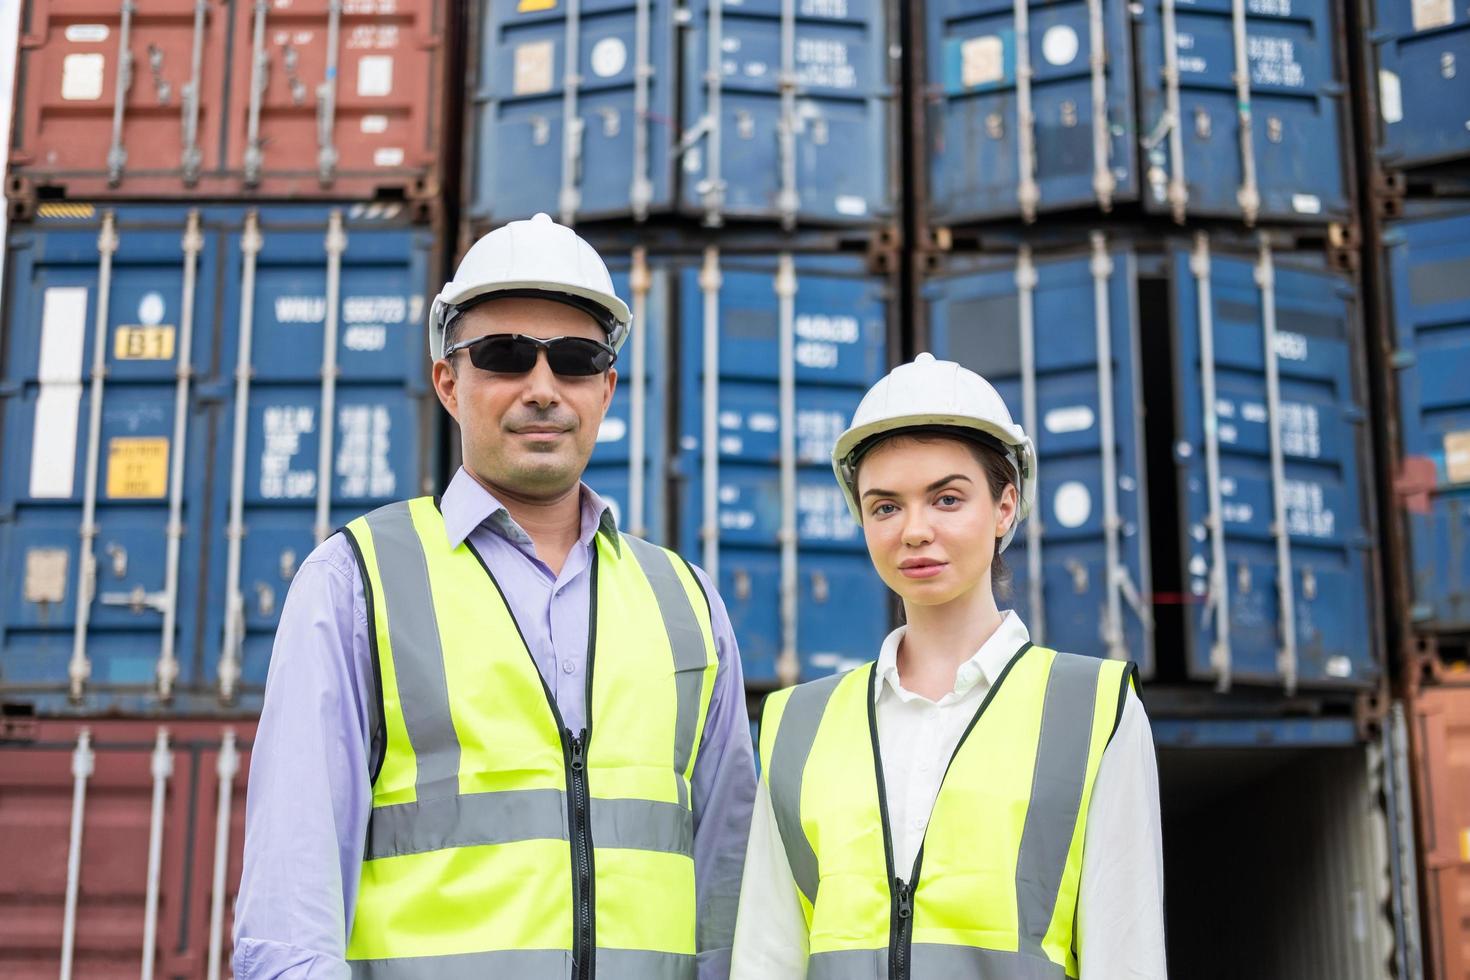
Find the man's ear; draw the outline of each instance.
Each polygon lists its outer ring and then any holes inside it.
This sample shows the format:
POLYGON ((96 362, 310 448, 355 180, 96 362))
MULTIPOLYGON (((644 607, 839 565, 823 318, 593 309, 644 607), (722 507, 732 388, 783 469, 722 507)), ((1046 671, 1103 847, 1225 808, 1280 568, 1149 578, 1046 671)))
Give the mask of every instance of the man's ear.
POLYGON ((435 361, 432 367, 432 380, 435 391, 443 407, 458 422, 457 373, 451 361, 440 359, 435 361))

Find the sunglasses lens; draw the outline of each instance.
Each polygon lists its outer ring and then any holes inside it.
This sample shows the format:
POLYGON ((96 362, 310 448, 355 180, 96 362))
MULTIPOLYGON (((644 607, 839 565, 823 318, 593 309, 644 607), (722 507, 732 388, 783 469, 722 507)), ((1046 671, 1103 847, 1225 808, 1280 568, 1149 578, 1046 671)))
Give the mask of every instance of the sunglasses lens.
POLYGON ((531 370, 535 363, 537 355, 536 346, 509 335, 489 337, 466 348, 472 364, 478 369, 498 373, 524 373, 531 370))
POLYGON ((615 355, 602 345, 590 340, 575 338, 561 338, 551 342, 548 347, 548 360, 553 373, 565 376, 589 376, 603 373, 611 364, 615 355))

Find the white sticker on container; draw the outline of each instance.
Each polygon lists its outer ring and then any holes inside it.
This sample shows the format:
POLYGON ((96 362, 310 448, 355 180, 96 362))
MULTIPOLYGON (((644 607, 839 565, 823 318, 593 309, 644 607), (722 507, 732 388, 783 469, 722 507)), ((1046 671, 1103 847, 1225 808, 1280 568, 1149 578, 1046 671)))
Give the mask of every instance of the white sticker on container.
POLYGON ((1470 430, 1448 432, 1444 438, 1444 450, 1446 475, 1452 484, 1470 484, 1470 430))
POLYGON ((1330 676, 1337 678, 1346 678, 1352 676, 1352 661, 1347 656, 1337 655, 1328 658, 1325 664, 1326 673, 1330 676))
POLYGON ((65 29, 65 39, 72 43, 98 43, 106 41, 110 33, 109 27, 104 24, 72 24, 65 29))
POLYGON ((1412 24, 1415 31, 1427 30, 1451 24, 1454 20, 1454 9, 1452 0, 1412 0, 1412 24))
POLYGON ((402 166, 405 158, 404 150, 400 147, 383 147, 374 150, 373 161, 375 166, 382 167, 395 167, 402 166))
POLYGON ((105 55, 100 53, 76 53, 67 55, 63 60, 63 70, 61 98, 68 101, 92 101, 100 99, 102 95, 106 61, 105 55))
POLYGON ((383 97, 391 94, 393 83, 393 57, 389 55, 370 55, 360 58, 358 65, 357 92, 358 97, 383 97))
POLYGON ((840 214, 851 216, 864 216, 868 211, 866 199, 856 195, 840 195, 835 198, 835 210, 840 214))
POLYGON ((605 37, 596 42, 591 49, 590 61, 593 72, 600 77, 610 77, 620 74, 627 64, 627 48, 623 41, 616 37, 605 37))
POLYGON ((33 498, 70 498, 73 493, 80 405, 82 390, 80 383, 43 385, 37 396, 33 432, 29 495, 33 498))
POLYGON ((605 443, 620 442, 626 437, 628 428, 627 422, 620 418, 608 416, 603 421, 597 433, 596 442, 605 443))
POLYGON ((997 34, 966 39, 961 45, 961 83, 967 88, 999 82, 1004 78, 1004 41, 997 34))
POLYGON ((1073 27, 1063 24, 1057 24, 1048 29, 1043 35, 1042 44, 1042 53, 1046 60, 1054 66, 1065 66, 1071 64, 1076 58, 1080 48, 1079 37, 1073 27))
POLYGON ((512 90, 514 95, 532 95, 551 91, 553 87, 554 45, 552 39, 525 43, 517 46, 514 53, 512 90))
POLYGON ((166 313, 166 305, 164 297, 156 291, 150 291, 140 299, 137 313, 140 323, 150 326, 156 326, 162 322, 166 313))
POLYGON ((370 114, 362 117, 360 121, 360 131, 365 134, 380 134, 387 131, 389 123, 388 116, 379 114, 370 114))
POLYGON ((1064 528, 1076 528, 1086 523, 1091 513, 1091 500, 1090 493, 1085 485, 1077 481, 1068 481, 1059 486, 1053 498, 1053 509, 1056 520, 1064 528))
POLYGON ((1400 122, 1403 118, 1402 88, 1399 74, 1388 70, 1379 70, 1380 106, 1381 115, 1385 123, 1392 124, 1400 122))
POLYGON ((38 381, 44 386, 49 383, 79 383, 81 379, 85 340, 88 291, 86 287, 50 287, 44 290, 42 311, 40 347, 38 366, 38 381))
POLYGON ((1093 427, 1095 419, 1093 411, 1088 405, 1077 405, 1052 409, 1045 414, 1043 422, 1046 431, 1057 434, 1085 431, 1093 427))
POLYGON ((1293 208, 1297 213, 1315 215, 1321 213, 1322 207, 1320 197, 1310 194, 1294 194, 1292 198, 1293 208))

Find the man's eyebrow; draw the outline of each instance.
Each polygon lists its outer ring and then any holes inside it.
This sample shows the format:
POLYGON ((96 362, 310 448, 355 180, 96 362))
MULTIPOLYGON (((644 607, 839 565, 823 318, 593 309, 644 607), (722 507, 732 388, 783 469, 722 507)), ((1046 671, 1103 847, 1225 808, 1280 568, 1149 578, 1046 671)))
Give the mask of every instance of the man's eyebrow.
MULTIPOLYGON (((925 488, 925 492, 932 492, 949 483, 959 480, 973 483, 970 477, 956 472, 933 482, 925 488)), ((898 496, 895 491, 879 488, 871 488, 861 495, 865 499, 870 496, 898 496)))

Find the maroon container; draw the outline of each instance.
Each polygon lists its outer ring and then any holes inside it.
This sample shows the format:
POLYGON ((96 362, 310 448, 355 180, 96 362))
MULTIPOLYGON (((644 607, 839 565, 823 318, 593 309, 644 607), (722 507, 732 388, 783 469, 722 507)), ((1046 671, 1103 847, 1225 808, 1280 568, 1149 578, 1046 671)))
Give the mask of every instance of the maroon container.
POLYGON ((71 946, 73 978, 139 977, 143 960, 152 852, 157 860, 154 978, 205 978, 212 939, 218 946, 222 976, 229 976, 230 931, 241 866, 248 757, 255 722, 91 720, 42 721, 10 726, 0 744, 0 927, 0 976, 13 980, 57 977, 63 961, 70 861, 77 831, 74 928, 71 946), (219 825, 222 758, 233 774, 224 835, 219 825), (155 775, 159 731, 166 731, 170 772, 160 781, 155 775), (212 922, 217 853, 224 856, 218 927, 212 922), (79 811, 76 773, 87 770, 79 811), (156 852, 149 846, 156 813, 159 832, 156 852), (155 810, 155 785, 162 781, 161 805, 155 810), (233 766, 226 734, 234 733, 233 766))
POLYGON ((445 0, 31 0, 21 26, 16 75, 16 115, 7 190, 17 213, 26 214, 37 197, 53 199, 220 197, 273 198, 427 199, 438 193, 447 72, 444 41, 445 0))

